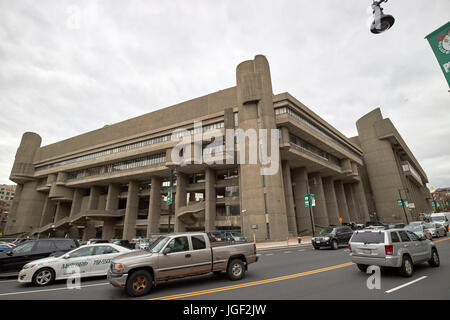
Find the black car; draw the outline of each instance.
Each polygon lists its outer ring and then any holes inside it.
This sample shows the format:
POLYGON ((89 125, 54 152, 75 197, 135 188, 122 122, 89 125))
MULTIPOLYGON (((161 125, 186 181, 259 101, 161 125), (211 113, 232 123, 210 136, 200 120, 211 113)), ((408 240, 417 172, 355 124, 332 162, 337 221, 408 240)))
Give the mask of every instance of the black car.
POLYGON ((112 238, 111 243, 122 246, 129 249, 135 249, 135 244, 130 242, 129 240, 117 239, 113 239, 112 238))
POLYGON ((320 249, 321 247, 325 247, 330 248, 334 250, 339 248, 340 245, 347 245, 351 237, 352 237, 353 231, 349 226, 333 226, 322 229, 317 236, 312 238, 312 244, 315 249, 320 249))
POLYGON ((40 239, 28 240, 13 248, 0 253, 0 274, 10 273, 12 274, 17 273, 21 270, 23 266, 29 262, 39 259, 51 256, 58 256, 64 254, 64 253, 74 249, 79 246, 78 242, 75 240, 63 238, 53 238, 49 239, 40 239))

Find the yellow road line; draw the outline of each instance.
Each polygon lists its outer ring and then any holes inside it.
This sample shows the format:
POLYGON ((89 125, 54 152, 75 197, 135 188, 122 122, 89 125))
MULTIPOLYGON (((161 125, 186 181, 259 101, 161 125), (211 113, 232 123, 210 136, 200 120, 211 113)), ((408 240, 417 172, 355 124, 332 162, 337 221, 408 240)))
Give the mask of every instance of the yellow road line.
POLYGON ((432 242, 437 243, 445 241, 450 240, 450 238, 447 238, 443 239, 434 241, 432 242))
POLYGON ((193 292, 184 293, 161 297, 149 299, 147 300, 168 300, 184 298, 201 295, 232 290, 248 287, 260 285, 291 279, 333 270, 350 266, 355 263, 349 262, 342 264, 328 267, 304 272, 300 273, 262 280, 229 286, 222 287, 209 289, 193 292))

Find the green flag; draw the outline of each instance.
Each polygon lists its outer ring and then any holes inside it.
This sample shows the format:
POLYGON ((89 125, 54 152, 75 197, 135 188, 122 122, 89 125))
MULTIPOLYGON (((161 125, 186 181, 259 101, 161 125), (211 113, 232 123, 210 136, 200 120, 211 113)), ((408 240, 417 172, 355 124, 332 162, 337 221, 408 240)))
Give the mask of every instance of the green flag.
POLYGON ((433 32, 426 37, 434 53, 443 72, 449 86, 450 88, 450 21, 444 25, 433 32))

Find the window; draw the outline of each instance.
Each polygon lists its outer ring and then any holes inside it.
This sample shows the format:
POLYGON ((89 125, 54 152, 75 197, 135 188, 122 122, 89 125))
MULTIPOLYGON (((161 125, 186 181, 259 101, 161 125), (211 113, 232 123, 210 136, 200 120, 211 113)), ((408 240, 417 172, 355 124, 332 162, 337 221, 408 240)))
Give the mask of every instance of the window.
POLYGON ((384 233, 378 232, 358 232, 354 233, 351 239, 351 242, 372 243, 384 243, 384 233))
POLYGON ((169 243, 167 247, 171 249, 171 252, 179 252, 188 251, 189 249, 188 237, 178 237, 173 239, 172 239, 169 243))
POLYGON ((59 250, 63 251, 67 251, 76 247, 75 243, 73 241, 69 241, 62 240, 58 241, 55 241, 56 248, 59 250))
POLYGON ((53 242, 54 241, 50 241, 42 240, 40 241, 38 241, 36 247, 35 251, 40 252, 50 252, 56 250, 56 248, 53 242))
POLYGON ((195 250, 205 249, 206 247, 206 243, 204 237, 205 236, 200 235, 196 235, 191 237, 193 248, 195 250))
POLYGON ((399 231, 400 239, 401 237, 402 242, 407 242, 411 241, 406 232, 407 231, 399 231))
POLYGON ((87 247, 81 248, 77 250, 70 253, 69 257, 72 258, 84 257, 88 256, 92 256, 94 251, 95 247, 91 246, 92 247, 87 247))
POLYGON ((18 253, 30 253, 32 250, 35 244, 35 242, 26 242, 18 246, 13 249, 13 253, 17 254, 18 253))
POLYGON ((400 241, 400 239, 397 233, 398 232, 391 232, 391 235, 392 243, 399 243, 400 241))
POLYGON ((406 231, 409 237, 412 241, 419 241, 419 239, 417 235, 410 231, 406 231))
POLYGON ((99 247, 95 247, 95 255, 110 254, 114 253, 118 253, 119 251, 110 246, 97 246, 99 247))

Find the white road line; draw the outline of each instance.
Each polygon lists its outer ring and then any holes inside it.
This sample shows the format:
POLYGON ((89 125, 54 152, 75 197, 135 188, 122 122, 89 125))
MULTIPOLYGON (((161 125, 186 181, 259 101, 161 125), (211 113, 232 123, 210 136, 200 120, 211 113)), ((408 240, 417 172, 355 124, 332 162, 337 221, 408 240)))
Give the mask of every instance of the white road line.
POLYGON ((275 254, 271 253, 270 254, 266 254, 266 256, 271 256, 275 254))
POLYGON ((304 249, 301 249, 297 251, 302 252, 306 250, 304 249))
MULTIPOLYGON (((46 292, 54 291, 67 290, 72 290, 76 291, 78 289, 70 289, 66 287, 62 288, 48 289, 37 290, 25 291, 23 291, 7 293, 1 293, 0 296, 16 295, 23 294, 33 293, 46 292)), ((109 282, 107 283, 96 284, 81 286, 80 289, 97 286, 109 285, 109 282)))
POLYGON ((427 278, 427 276, 422 276, 424 277, 421 277, 417 279, 410 282, 404 284, 400 286, 394 288, 387 291, 385 292, 387 293, 391 293, 405 287, 415 283, 419 281, 423 280, 427 278))
POLYGON ((286 251, 283 253, 291 253, 291 251, 286 251))
POLYGON ((12 282, 16 282, 19 280, 16 279, 14 280, 4 280, 0 281, 0 283, 12 282))

